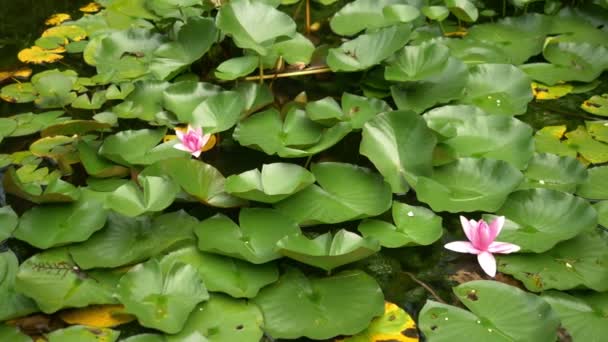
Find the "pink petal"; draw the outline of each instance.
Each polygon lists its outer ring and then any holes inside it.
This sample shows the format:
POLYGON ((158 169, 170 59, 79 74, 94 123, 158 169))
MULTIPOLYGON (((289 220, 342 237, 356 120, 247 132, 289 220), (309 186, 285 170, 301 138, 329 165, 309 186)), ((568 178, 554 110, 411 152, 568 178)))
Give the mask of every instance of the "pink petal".
POLYGON ((444 249, 445 248, 456 252, 463 253, 477 254, 481 252, 475 248, 470 242, 466 241, 453 241, 455 242, 451 242, 444 245, 444 249))
POLYGON ((460 216, 460 219, 463 230, 469 241, 473 241, 476 237, 475 229, 476 225, 472 225, 464 216, 460 216))
POLYGON ((478 253, 477 258, 479 263, 484 272, 487 274, 491 277, 495 277, 496 273, 496 261, 494 257, 491 253, 487 252, 483 252, 479 254, 478 253))
POLYGON ((495 240, 496 238, 500 233, 504 225, 505 221, 505 217, 503 216, 499 216, 491 222, 489 226, 491 234, 492 240, 495 240))
POLYGON ((200 150, 190 153, 196 158, 198 158, 200 155, 202 151, 200 150))
POLYGON ((507 254, 519 251, 521 247, 517 245, 505 242, 492 242, 489 246, 487 250, 491 253, 494 253, 507 254))
POLYGON ((477 233, 477 241, 472 242, 476 248, 486 251, 488 247, 494 240, 491 235, 490 227, 488 225, 483 219, 478 222, 477 233))
POLYGON ((180 129, 176 128, 175 131, 177 138, 181 141, 185 140, 184 139, 184 134, 180 129))
POLYGON ((174 148, 179 150, 191 153, 192 151, 188 148, 182 144, 180 143, 173 145, 174 148))

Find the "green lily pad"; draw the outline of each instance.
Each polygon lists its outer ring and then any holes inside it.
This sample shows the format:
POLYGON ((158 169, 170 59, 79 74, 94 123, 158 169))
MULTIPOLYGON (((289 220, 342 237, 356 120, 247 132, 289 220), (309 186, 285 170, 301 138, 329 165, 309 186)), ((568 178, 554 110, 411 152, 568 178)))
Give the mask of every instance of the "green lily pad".
POLYGON ((177 150, 171 146, 178 142, 169 142, 158 145, 166 133, 166 129, 142 129, 140 130, 124 130, 108 137, 104 141, 99 150, 99 154, 119 164, 128 166, 137 164, 144 165, 150 165, 160 160, 186 156, 187 152, 177 150))
POLYGON ((507 162, 498 160, 481 158, 461 158, 452 163, 435 168, 432 177, 419 177, 414 188, 419 200, 430 205, 434 211, 460 212, 481 211, 493 212, 500 208, 510 193, 516 189, 523 179, 522 173, 507 162))
POLYGON ((69 136, 78 135, 85 135, 90 132, 101 132, 108 131, 111 126, 110 124, 100 122, 93 120, 67 120, 49 126, 43 129, 40 133, 42 137, 47 137, 59 135, 69 136))
POLYGON ((161 215, 154 218, 143 216, 132 218, 125 217, 117 214, 110 214, 105 228, 95 234, 85 242, 70 246, 70 253, 78 265, 85 270, 98 267, 116 267, 139 262, 164 251, 179 243, 194 240, 193 229, 198 221, 183 211, 178 211, 161 215))
POLYGON ((210 96, 202 102, 193 110, 191 123, 195 126, 202 127, 204 132, 212 134, 228 130, 234 126, 240 118, 241 114, 244 112, 245 102, 237 92, 231 91, 226 91, 210 96))
POLYGON ((229 256, 248 261, 257 264, 261 264, 282 257, 275 249, 276 243, 284 237, 292 234, 299 233, 300 229, 294 221, 272 209, 252 208, 246 208, 239 211, 239 226, 226 216, 218 214, 201 222, 194 230, 198 238, 198 246, 201 250, 229 256))
POLYGON ((585 121, 585 125, 588 132, 595 140, 603 142, 608 144, 608 121, 585 121))
POLYGON ((189 315, 197 304, 209 298, 206 288, 194 267, 180 262, 174 262, 163 267, 159 261, 154 258, 142 264, 138 264, 134 267, 121 278, 117 291, 117 296, 121 303, 125 305, 125 311, 136 316, 142 325, 160 330, 167 333, 173 334, 181 331, 189 315))
POLYGON ((130 82, 124 82, 126 83, 121 83, 117 85, 112 83, 106 90, 105 97, 109 100, 123 100, 135 89, 135 85, 130 82))
POLYGON ((196 268, 206 287, 209 291, 225 293, 235 298, 254 298, 258 293, 261 288, 278 280, 279 274, 277 266, 273 263, 267 263, 259 265, 255 265, 245 261, 215 254, 202 252, 194 246, 188 246, 169 253, 162 258, 161 263, 183 262, 196 268))
POLYGON ((166 336, 167 342, 181 342, 194 337, 196 341, 215 342, 252 341, 259 341, 262 337, 264 333, 262 327, 264 324, 264 318, 258 307, 243 300, 238 300, 219 294, 213 294, 209 300, 195 308, 193 312, 188 319, 182 331, 177 334, 166 336))
POLYGON ((573 195, 555 190, 541 188, 516 191, 509 196, 502 207, 497 211, 497 215, 504 215, 508 221, 500 234, 500 240, 514 243, 520 246, 523 251, 531 251, 537 253, 545 252, 555 246, 558 242, 570 239, 583 232, 591 230, 597 226, 597 215, 595 211, 587 201, 573 195))
POLYGON ((395 6, 407 6, 404 10, 410 14, 407 19, 417 11, 415 7, 405 4, 405 1, 395 0, 357 0, 347 4, 335 13, 331 19, 330 24, 332 31, 340 35, 344 35, 348 36, 353 35, 365 29, 374 29, 389 26, 400 22, 399 17, 393 14, 399 7, 395 8, 395 6))
POLYGON ((574 159, 577 155, 576 149, 569 145, 564 141, 559 140, 563 137, 566 130, 566 126, 547 126, 537 131, 534 136, 535 150, 540 153, 550 153, 562 156, 573 157, 574 159))
POLYGON ((13 233, 19 221, 19 218, 12 208, 9 206, 0 207, 0 241, 3 241, 9 238, 13 233))
POLYGON ((77 200, 80 195, 80 189, 58 178, 60 175, 59 171, 49 173, 47 168, 36 169, 37 165, 26 165, 17 170, 12 166, 5 172, 3 180, 3 185, 6 192, 10 193, 34 203, 40 204, 41 203, 70 202, 77 200), (19 178, 25 178, 30 177, 32 178, 23 181, 19 178))
POLYGON ((538 292, 550 289, 564 290, 575 289, 583 287, 599 291, 608 291, 608 273, 605 268, 608 263, 608 251, 605 247, 608 240, 605 234, 593 231, 580 234, 574 238, 560 243, 550 250, 541 254, 521 254, 498 257, 498 271, 511 275, 523 283, 528 290, 538 292))
POLYGON ((13 131, 17 128, 17 123, 15 120, 8 118, 0 118, 0 142, 6 137, 10 136, 13 131))
POLYGON ((386 211, 391 206, 391 191, 389 186, 380 175, 373 173, 368 169, 345 163, 326 162, 312 165, 311 170, 319 185, 312 185, 282 201, 275 204, 276 209, 295 220, 300 224, 307 225, 319 223, 338 223, 378 215, 386 211))
POLYGON ((576 130, 566 133, 567 140, 567 144, 577 151, 581 155, 587 160, 595 164, 599 164, 608 162, 608 144, 595 140, 587 131, 584 126, 579 126, 576 130))
POLYGON ((23 262, 20 266, 15 279, 15 291, 33 299, 41 310, 46 313, 52 313, 64 308, 73 307, 85 307, 91 304, 117 304, 116 300, 113 296, 120 274, 109 271, 83 271, 72 260, 66 248, 55 248, 37 254, 23 262))
POLYGON ((468 22, 475 22, 479 15, 477 8, 474 3, 468 0, 445 0, 445 4, 451 12, 453 14, 458 18, 463 21, 468 22))
POLYGON ((354 233, 342 229, 333 235, 329 232, 319 236, 311 240, 300 233, 287 236, 278 241, 276 245, 279 253, 292 259, 329 271, 337 267, 363 259, 379 251, 380 245, 377 240, 368 237, 363 238, 354 233))
POLYGON ((10 135, 12 137, 16 137, 28 135, 38 132, 50 126, 58 124, 70 118, 60 117, 65 113, 62 111, 50 111, 48 112, 40 113, 36 114, 32 113, 23 113, 9 117, 17 122, 17 126, 10 135))
POLYGON ((257 111, 270 104, 274 103, 274 96, 267 84, 261 84, 257 82, 239 82, 237 86, 233 90, 239 93, 245 101, 245 109, 247 115, 257 111))
POLYGON ((406 46, 401 50, 397 52, 393 60, 389 61, 388 65, 385 70, 384 75, 387 80, 402 82, 419 81, 423 81, 430 77, 434 76, 444 70, 450 55, 450 50, 444 45, 433 42, 426 42, 419 45, 413 46, 406 46))
POLYGON ((103 208, 104 195, 83 189, 78 200, 68 204, 52 204, 37 206, 27 211, 22 215, 17 228, 14 232, 14 237, 38 248, 45 249, 74 242, 86 241, 93 233, 103 228, 106 222, 108 211, 103 208))
POLYGON ((407 24, 402 24, 381 29, 376 32, 361 35, 354 39, 343 44, 338 48, 328 50, 327 65, 334 71, 355 71, 367 69, 381 62, 403 47, 409 41, 411 30, 411 26, 407 24))
POLYGON ((70 105, 74 108, 93 110, 100 109, 107 100, 105 96, 105 91, 99 91, 94 93, 90 98, 87 94, 83 94, 77 97, 70 105))
MULTIPOLYGON (((300 33, 296 33, 292 38, 279 38, 272 46, 271 56, 282 57, 286 63, 294 65, 300 64, 301 65, 306 65, 310 63, 313 54, 315 50, 315 46, 310 40, 300 33)), ((276 61, 272 64, 275 65, 276 61)))
POLYGON ((340 118, 344 121, 349 121, 354 129, 361 129, 365 123, 380 113, 392 111, 392 109, 385 101, 378 99, 355 95, 345 92, 342 96, 341 101, 343 116, 340 118))
POLYGON ((161 211, 172 204, 177 194, 181 191, 181 187, 167 176, 163 177, 151 176, 145 176, 140 174, 138 177, 138 182, 128 182, 118 188, 107 197, 105 203, 106 207, 111 209, 123 215, 130 217, 138 216, 147 212, 156 212, 161 211))
POLYGON ((576 194, 587 199, 604 200, 608 199, 608 166, 599 166, 588 169, 588 177, 586 181, 579 185, 577 189, 576 194))
POLYGON ((241 77, 248 75, 258 68, 259 64, 260 64, 258 56, 249 55, 251 56, 246 56, 236 57, 229 59, 221 63, 215 70, 214 74, 218 79, 225 80, 234 80, 241 77))
POLYGON ((593 206, 596 211, 598 215, 598 223, 603 226, 603 227, 608 228, 608 201, 600 201, 596 203, 593 206))
POLYGON ((439 134, 441 143, 446 145, 461 157, 483 157, 506 161, 520 169, 524 169, 532 156, 534 149, 532 135, 533 131, 530 126, 512 117, 507 116, 489 115, 473 106, 464 106, 446 106, 431 110, 423 116, 430 128, 439 134))
POLYGON ((0 327, 0 339, 13 342, 31 342, 34 340, 27 335, 21 332, 19 328, 11 325, 1 324, 0 327))
POLYGON ((581 107, 582 109, 592 114, 600 116, 604 116, 608 117, 608 94, 600 95, 595 95, 582 103, 581 107))
POLYGON ((11 103, 26 103, 31 102, 35 100, 37 95, 37 91, 33 85, 29 82, 24 82, 22 83, 16 83, 10 84, 5 86, 0 89, 0 98, 5 101, 11 103))
POLYGON ((300 337, 306 337, 319 340, 328 339, 338 335, 354 335, 368 326, 373 317, 381 315, 384 310, 383 296, 380 288, 372 277, 361 271, 346 271, 327 278, 307 278, 301 271, 291 268, 282 276, 278 282, 263 289, 253 301, 261 310, 264 316, 264 329, 272 337, 278 339, 294 339, 300 337))
POLYGON ((91 176, 102 178, 113 177, 121 177, 129 174, 129 169, 123 166, 115 164, 98 154, 98 147, 84 141, 78 141, 77 147, 79 159, 87 173, 91 176))
POLYGON ((77 79, 77 73, 72 70, 60 71, 56 69, 41 72, 33 76, 31 82, 37 92, 37 97, 34 102, 39 108, 57 108, 64 107, 74 101, 77 97, 76 93, 72 91, 77 79))
POLYGON ((457 297, 470 311, 457 307, 432 301, 427 302, 420 313, 419 324, 420 329, 429 340, 436 341, 452 341, 464 336, 476 341, 515 341, 519 340, 542 341, 552 341, 556 339, 560 321, 558 316, 544 300, 537 296, 523 291, 515 287, 495 281, 478 280, 462 284, 452 289, 457 297))
POLYGON ((572 157, 564 157, 553 154, 545 153, 536 153, 530 160, 528 166, 524 172, 525 177, 524 182, 520 185, 520 189, 539 188, 547 188, 571 193, 575 192, 578 185, 586 181, 588 176, 587 169, 576 159, 572 157))
POLYGON ((165 335, 146 333, 142 334, 140 334, 131 336, 125 339, 119 340, 122 342, 166 342, 166 338, 165 335))
POLYGON ((435 20, 440 22, 444 20, 448 17, 450 13, 448 8, 444 6, 426 6, 422 7, 421 11, 427 18, 431 20, 435 20))
POLYGON ((219 11, 217 16, 216 23, 217 27, 230 36, 238 47, 254 50, 261 55, 266 55, 270 46, 277 38, 285 36, 292 37, 295 33, 296 29, 296 25, 290 16, 261 1, 245 0, 235 0, 222 6, 219 11), (260 22, 264 22, 264 25, 259 25, 260 22))
POLYGON ((315 178, 309 171, 298 165, 287 163, 274 163, 272 164, 264 164, 261 171, 255 169, 236 175, 229 176, 226 180, 225 185, 225 190, 232 195, 242 198, 255 201, 267 203, 275 203, 284 199, 305 188, 315 182, 315 178))
MULTIPOLYGON (((0 253, 0 271, 2 275, 0 278, 0 299, 3 304, 0 308, 0 320, 4 321, 15 318, 24 316, 39 310, 36 304, 32 299, 17 292, 15 288, 15 278, 19 266, 17 258, 14 253, 10 251, 0 253)), ((0 332, 0 338, 2 338, 2 333, 0 332)), ((3 329, 0 326, 0 331, 3 329)))
POLYGON ((412 245, 429 245, 438 240, 442 235, 443 231, 442 222, 442 218, 429 209, 422 207, 414 206, 394 201, 392 209, 392 214, 394 225, 385 221, 375 219, 363 220, 357 229, 362 233, 364 237, 371 237, 379 241, 383 247, 396 248, 412 245))
POLYGON ((117 341, 121 331, 112 330, 107 328, 97 328, 77 325, 53 331, 47 337, 49 342, 95 342, 102 341, 113 342, 117 341))
POLYGON ((462 103, 476 105, 486 112, 492 114, 511 115, 518 115, 526 112, 528 103, 532 101, 533 95, 530 85, 530 80, 528 76, 518 68, 512 65, 502 64, 478 64, 471 67, 465 88, 465 96, 458 101, 462 103))
POLYGON ((582 341, 593 341, 608 334, 607 316, 604 314, 608 309, 608 295, 604 293, 583 294, 571 295, 563 292, 549 291, 542 294, 542 298, 548 302, 561 319, 561 323, 573 340, 582 341))
MULTIPOLYGON (((188 80, 173 83, 165 88, 162 93, 162 106, 174 113, 181 122, 192 123, 193 119, 192 113, 199 104, 212 96, 219 94, 222 89, 214 84, 188 80)), ((160 104, 158 104, 159 108, 155 109, 156 112, 160 111, 160 104)))
MULTIPOLYGON (((154 121, 157 117, 165 114, 163 107, 163 103, 165 91, 170 88, 171 84, 163 81, 154 81, 149 80, 135 83, 135 89, 126 97, 124 101, 113 107, 112 111, 117 117, 126 119, 133 118, 149 121, 154 121)), ((172 85, 176 87, 183 82, 179 82, 172 85)), ((169 105, 167 108, 173 110, 169 105)))
POLYGON ((432 154, 436 143, 436 139, 433 133, 427 126, 425 122, 419 115, 409 111, 395 111, 380 114, 365 124, 363 128, 361 144, 359 150, 361 154, 369 158, 391 186, 393 193, 406 193, 409 188, 408 184, 414 183, 417 176, 429 176, 432 171, 432 154))

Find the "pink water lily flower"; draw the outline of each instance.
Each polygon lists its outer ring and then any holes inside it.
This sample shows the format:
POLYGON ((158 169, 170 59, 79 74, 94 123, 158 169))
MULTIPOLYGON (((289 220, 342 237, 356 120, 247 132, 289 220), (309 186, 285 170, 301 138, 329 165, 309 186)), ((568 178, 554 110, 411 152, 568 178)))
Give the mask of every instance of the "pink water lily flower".
POLYGON ((479 263, 484 272, 493 278, 496 274, 496 261, 493 255, 494 253, 505 254, 516 252, 520 250, 520 246, 511 243, 494 241, 500 233, 505 221, 505 216, 498 217, 488 225, 483 219, 478 222, 474 220, 468 220, 464 217, 460 216, 461 223, 464 231, 469 241, 458 241, 447 243, 444 247, 450 250, 462 253, 476 254, 479 263))
POLYGON ((178 129, 175 130, 177 138, 179 139, 181 143, 175 144, 173 147, 179 150, 185 151, 191 153, 194 157, 198 158, 200 155, 204 146, 205 146, 211 137, 211 135, 207 134, 203 135, 202 127, 194 128, 192 126, 188 125, 186 134, 178 129))

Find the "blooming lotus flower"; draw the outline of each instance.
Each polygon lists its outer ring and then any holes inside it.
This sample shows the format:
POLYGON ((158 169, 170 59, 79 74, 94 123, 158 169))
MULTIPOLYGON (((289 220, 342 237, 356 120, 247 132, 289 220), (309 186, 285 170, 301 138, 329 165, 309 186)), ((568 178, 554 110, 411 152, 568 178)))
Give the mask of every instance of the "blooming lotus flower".
POLYGON ((188 125, 186 134, 178 129, 175 130, 177 138, 179 139, 181 143, 175 144, 173 147, 179 150, 185 151, 191 153, 194 157, 198 158, 200 155, 204 147, 212 136, 208 134, 203 135, 202 128, 193 128, 192 126, 188 125))
POLYGON ((444 247, 450 250, 462 253, 476 254, 479 263, 484 272, 493 278, 496 273, 496 261, 493 255, 494 253, 505 254, 516 252, 520 250, 519 246, 511 243, 494 241, 500 233, 505 221, 505 216, 498 217, 488 225, 483 219, 478 222, 474 220, 468 220, 464 217, 460 216, 461 223, 464 231, 469 241, 458 241, 447 243, 444 247))

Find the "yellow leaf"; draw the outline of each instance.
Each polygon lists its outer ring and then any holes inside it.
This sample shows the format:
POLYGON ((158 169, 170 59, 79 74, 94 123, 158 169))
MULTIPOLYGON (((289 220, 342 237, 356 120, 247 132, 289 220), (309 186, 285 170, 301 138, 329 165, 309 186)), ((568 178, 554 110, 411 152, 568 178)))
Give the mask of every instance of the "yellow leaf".
POLYGON ((548 126, 544 127, 537 132, 537 134, 543 135, 547 135, 552 136, 558 139, 561 139, 564 135, 567 129, 566 125, 559 125, 557 126, 548 126))
POLYGON ((395 342, 419 342, 419 337, 415 322, 408 313, 393 303, 385 302, 385 311, 383 315, 374 319, 370 324, 367 329, 360 333, 352 336, 341 339, 337 339, 336 342, 384 342, 388 341, 395 342))
POLYGON ((36 46, 32 46, 31 48, 27 48, 22 50, 18 53, 18 59, 23 62, 28 63, 38 64, 45 63, 53 63, 63 58, 64 57, 58 53, 66 52, 64 48, 59 48, 51 50, 45 50, 40 47, 36 46))
POLYGON ((12 78, 27 79, 31 76, 32 72, 32 69, 28 67, 21 67, 13 70, 1 71, 0 72, 0 83, 8 79, 12 78))
POLYGON ((71 19, 71 15, 64 13, 56 13, 58 14, 54 14, 48 18, 45 22, 46 25, 51 26, 55 26, 60 24, 66 21, 71 19))
POLYGON ((63 311, 59 315, 64 322, 74 325, 84 325, 92 327, 105 328, 113 327, 133 321, 135 317, 124 312, 124 305, 93 305, 88 307, 63 311))
POLYGON ((536 100, 550 100, 557 99, 566 95, 570 93, 574 88, 571 84, 561 84, 550 86, 541 83, 533 82, 532 81, 531 86, 534 96, 536 100))
POLYGON ((42 37, 62 37, 74 41, 79 41, 84 39, 88 36, 85 30, 78 26, 72 25, 63 25, 59 26, 51 27, 42 33, 42 37))
POLYGON ((98 3, 92 2, 86 5, 79 8, 80 11, 87 13, 93 13, 98 12, 101 8, 101 7, 98 3))

